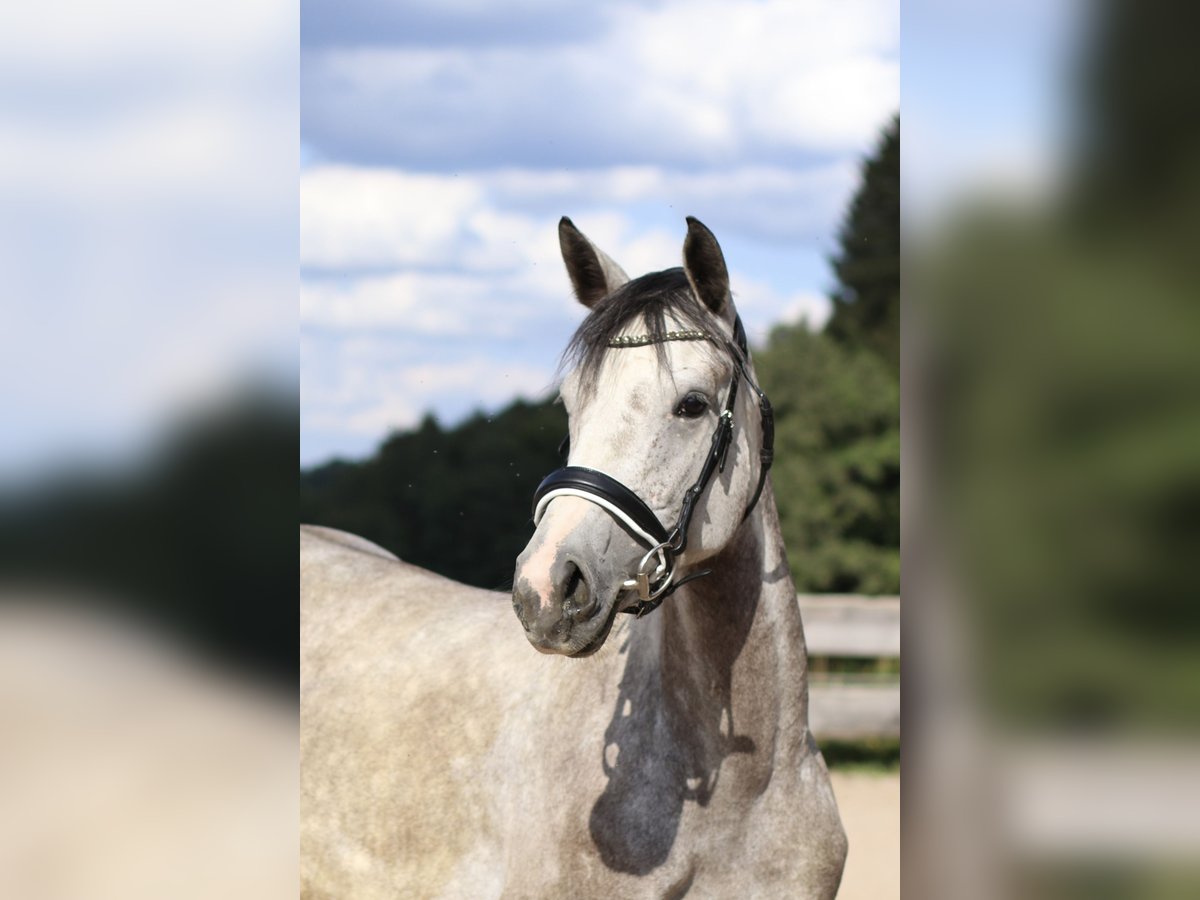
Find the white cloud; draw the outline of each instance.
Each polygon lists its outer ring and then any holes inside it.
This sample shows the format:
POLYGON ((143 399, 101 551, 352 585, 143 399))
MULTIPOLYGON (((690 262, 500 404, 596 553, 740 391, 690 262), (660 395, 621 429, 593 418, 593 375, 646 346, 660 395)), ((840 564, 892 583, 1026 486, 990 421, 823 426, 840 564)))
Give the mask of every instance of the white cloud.
POLYGON ((402 397, 380 398, 376 397, 364 408, 349 411, 341 407, 321 405, 302 401, 302 417, 306 428, 317 430, 331 430, 351 436, 381 437, 393 430, 410 428, 420 421, 421 409, 412 400, 402 397))
POLYGON ((65 459, 130 459, 194 405, 212 403, 252 372, 292 381, 295 362, 294 244, 296 148, 295 53, 294 7, 279 0, 249 4, 226 0, 196 5, 123 0, 98 4, 52 0, 47 3, 0 5, 0 80, 5 98, 0 147, 0 277, 13 327, 0 329, 0 354, 22 377, 0 392, 8 432, 19 435, 0 443, 0 478, 51 470, 65 459))
POLYGON ((424 275, 407 272, 396 275, 351 279, 343 281, 324 280, 302 283, 300 294, 300 319, 302 324, 341 329, 382 328, 399 328, 413 334, 462 334, 476 329, 485 330, 472 314, 477 310, 481 286, 476 280, 460 275, 424 275))
POLYGON ((399 159, 433 168, 472 167, 499 157, 535 164, 561 158, 597 164, 762 162, 797 152, 842 153, 859 149, 899 105, 898 4, 891 0, 772 0, 757 3, 677 0, 653 7, 625 6, 614 11, 612 27, 587 40, 566 41, 529 53, 525 48, 468 46, 338 48, 310 52, 304 84, 306 137, 351 159, 399 159))
POLYGON ((685 214, 695 214, 747 235, 785 241, 811 240, 832 231, 856 180, 856 165, 849 160, 806 169, 756 165, 685 173, 658 166, 617 167, 574 171, 523 169, 486 170, 462 175, 413 174, 386 168, 324 165, 306 168, 301 175, 301 263, 314 268, 418 267, 429 268, 452 266, 481 272, 553 270, 559 278, 556 227, 560 213, 583 210, 589 235, 607 249, 629 239, 633 224, 624 210, 643 203, 678 210, 679 234, 661 234, 661 240, 675 242, 669 254, 648 258, 646 238, 635 240, 626 268, 632 272, 661 268, 677 258, 685 214))
POLYGON ((654 88, 647 99, 656 116, 686 131, 736 145, 743 156, 752 155, 756 146, 843 150, 860 146, 899 103, 899 66, 889 55, 897 48, 899 35, 898 4, 873 0, 769 0, 763 3, 730 4, 721 0, 678 0, 655 10, 628 10, 624 29, 616 29, 609 50, 619 50, 627 34, 637 72, 654 88))
POLYGON ((405 390, 418 391, 422 389, 446 392, 467 391, 485 402, 508 401, 513 395, 535 396, 545 393, 553 384, 553 370, 523 364, 499 363, 487 357, 477 356, 452 363, 429 363, 405 368, 398 376, 399 385, 405 390))
MULTIPOLYGON (((838 164, 806 172, 754 167, 727 173, 678 173, 649 166, 574 173, 501 170, 461 177, 412 174, 376 168, 317 166, 302 173, 302 262, 335 274, 305 279, 300 290, 301 326, 360 333, 377 329, 459 339, 464 346, 546 330, 563 332, 584 313, 572 297, 557 246, 557 214, 513 212, 508 205, 525 200, 560 208, 583 208, 575 223, 633 276, 680 264, 684 230, 681 213, 675 230, 646 226, 620 210, 654 200, 664 204, 671 194, 687 208, 715 210, 722 225, 754 214, 754 203, 739 208, 739 197, 756 197, 765 215, 822 220, 821 233, 830 232, 854 178, 853 167, 838 164)), ((745 320, 762 329, 779 319, 803 317, 817 328, 828 314, 827 305, 809 286, 774 284, 730 256, 732 279, 745 320)), ((722 241, 738 229, 717 228, 722 241)))
POLYGON ((894 0, 683 0, 607 4, 584 25, 563 30, 564 11, 554 8, 555 24, 534 41, 502 28, 487 35, 417 9, 411 25, 437 34, 429 41, 405 37, 396 20, 362 1, 341 34, 307 38, 303 64, 304 134, 313 151, 301 175, 302 331, 322 349, 305 352, 303 395, 306 425, 358 436, 345 446, 362 447, 362 436, 413 425, 428 408, 449 421, 480 405, 497 407, 521 393, 539 396, 549 385, 556 355, 584 311, 572 297, 558 251, 557 221, 564 213, 633 276, 680 264, 686 214, 710 224, 726 250, 735 294, 752 338, 760 341, 774 322, 803 320, 819 328, 829 315, 823 258, 858 180, 859 160, 899 104, 898 5, 894 0))
POLYGON ((459 262, 455 256, 468 213, 478 208, 482 197, 482 187, 473 180, 410 173, 385 169, 364 170, 338 166, 310 166, 301 174, 300 191, 301 227, 301 263, 310 266, 373 266, 413 264, 433 266, 459 262))
POLYGON ((790 297, 779 315, 779 322, 790 324, 805 323, 810 330, 820 330, 828 320, 832 312, 832 303, 827 296, 810 293, 798 293, 790 297))
POLYGON ((480 408, 495 409, 516 397, 539 398, 554 386, 553 365, 499 361, 480 351, 448 361, 411 359, 403 342, 373 337, 344 340, 337 345, 333 371, 323 374, 311 359, 301 385, 302 416, 307 428, 341 431, 349 435, 382 436, 391 430, 413 428, 428 409, 451 410, 461 415, 480 408))
POLYGON ((300 285, 300 326, 345 331, 387 329, 415 336, 465 337, 473 341, 510 337, 548 323, 559 324, 582 316, 582 309, 571 299, 567 278, 555 256, 553 267, 508 273, 403 271, 395 274, 309 279, 300 285))
POLYGON ((737 308, 745 323, 751 343, 761 343, 775 324, 805 322, 812 330, 823 327, 831 312, 831 303, 827 297, 811 291, 779 291, 763 281, 740 275, 736 271, 731 274, 737 308))
MULTIPOLYGON (((451 421, 478 407, 497 408, 518 395, 541 396, 551 386, 556 355, 584 311, 572 297, 557 246, 557 213, 521 211, 521 205, 574 210, 576 224, 633 276, 680 264, 684 230, 682 210, 674 230, 648 226, 623 210, 650 202, 716 212, 725 218, 754 217, 754 204, 738 205, 743 198, 756 198, 763 215, 810 217, 801 228, 827 231, 853 180, 853 168, 841 164, 808 171, 752 166, 726 173, 682 173, 652 166, 569 172, 505 169, 454 177, 322 164, 302 172, 302 262, 325 271, 301 284, 300 311, 302 331, 322 336, 305 342, 301 410, 306 430, 320 433, 323 446, 361 454, 363 439, 414 426, 428 409, 451 421), (515 340, 538 346, 539 362, 513 363, 509 356, 515 340), (318 342, 330 351, 323 360, 312 349, 318 342)), ((731 275, 739 307, 755 342, 763 340, 771 323, 803 319, 818 328, 828 316, 828 301, 810 290, 774 284, 731 257, 731 275)))
POLYGON ((166 4, 149 0, 107 0, 103 3, 53 0, 37 4, 5 4, 0 7, 0 56, 7 66, 18 67, 27 78, 49 77, 55 80, 83 75, 94 82, 97 76, 155 65, 165 67, 171 76, 219 71, 227 74, 234 66, 259 67, 264 57, 295 46, 295 6, 284 0, 270 0, 249 4, 233 0, 212 0, 203 4, 166 4))

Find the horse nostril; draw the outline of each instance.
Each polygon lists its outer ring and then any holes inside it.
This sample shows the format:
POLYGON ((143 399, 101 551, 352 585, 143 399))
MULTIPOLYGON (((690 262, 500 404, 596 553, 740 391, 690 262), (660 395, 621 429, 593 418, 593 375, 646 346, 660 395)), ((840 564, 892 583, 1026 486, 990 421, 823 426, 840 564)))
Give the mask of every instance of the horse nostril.
POLYGON ((592 591, 580 568, 572 563, 568 563, 568 576, 564 586, 562 608, 564 618, 581 619, 590 617, 595 611, 592 591))
POLYGON ((568 569, 569 575, 563 592, 564 600, 572 598, 575 594, 581 584, 587 585, 583 582, 581 570, 572 563, 568 563, 568 569))

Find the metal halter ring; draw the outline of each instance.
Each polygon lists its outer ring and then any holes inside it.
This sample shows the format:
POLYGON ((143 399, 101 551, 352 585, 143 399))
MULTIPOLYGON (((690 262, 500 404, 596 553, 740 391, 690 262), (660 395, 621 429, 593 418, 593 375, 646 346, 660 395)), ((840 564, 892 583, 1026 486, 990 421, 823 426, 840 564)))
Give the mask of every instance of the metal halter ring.
POLYGON ((653 547, 641 558, 634 578, 622 582, 622 589, 636 589, 643 603, 661 596, 669 587, 674 577, 674 570, 670 566, 665 552, 669 541, 653 547), (652 573, 645 570, 648 563, 656 554, 659 560, 652 573), (663 578, 663 580, 651 588, 651 578, 655 579, 663 578))

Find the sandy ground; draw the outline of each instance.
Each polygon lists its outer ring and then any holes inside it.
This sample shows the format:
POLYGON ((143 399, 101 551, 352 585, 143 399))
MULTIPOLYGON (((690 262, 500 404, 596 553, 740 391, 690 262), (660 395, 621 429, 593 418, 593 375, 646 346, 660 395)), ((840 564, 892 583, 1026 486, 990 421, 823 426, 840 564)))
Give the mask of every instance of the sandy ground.
POLYGON ((855 771, 843 772, 835 770, 830 774, 849 843, 849 853, 838 900, 886 900, 900 897, 900 779, 898 774, 882 774, 855 771))

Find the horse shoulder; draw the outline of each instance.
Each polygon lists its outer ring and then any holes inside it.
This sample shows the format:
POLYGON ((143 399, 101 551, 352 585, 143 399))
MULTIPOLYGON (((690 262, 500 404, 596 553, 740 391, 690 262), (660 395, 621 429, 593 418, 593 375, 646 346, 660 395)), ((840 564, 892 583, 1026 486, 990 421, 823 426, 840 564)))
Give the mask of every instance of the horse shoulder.
POLYGON ((499 826, 494 805, 481 795, 490 774, 489 758, 508 711, 504 688, 529 652, 506 596, 470 587, 398 560, 353 535, 310 528, 301 530, 301 659, 303 884, 313 896, 393 897, 401 884, 449 891, 469 881, 482 887, 481 895, 499 895, 501 884, 482 888, 490 873, 499 873, 499 826))
POLYGON ((777 768, 770 786, 755 803, 746 822, 745 852, 762 884, 761 896, 799 896, 815 898, 833 898, 839 885, 847 851, 847 841, 825 763, 810 732, 806 734, 799 759, 789 759, 777 768))

